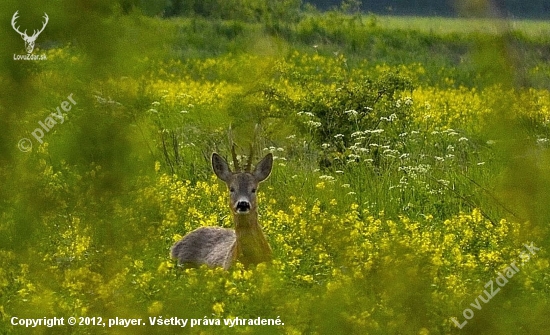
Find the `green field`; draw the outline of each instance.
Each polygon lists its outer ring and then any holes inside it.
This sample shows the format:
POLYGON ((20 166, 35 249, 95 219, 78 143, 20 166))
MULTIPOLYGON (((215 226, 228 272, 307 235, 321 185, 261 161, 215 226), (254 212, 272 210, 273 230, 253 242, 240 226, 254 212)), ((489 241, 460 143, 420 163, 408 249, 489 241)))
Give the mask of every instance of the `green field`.
MULTIPOLYGON (((154 333, 233 334, 546 334, 550 307, 549 247, 550 189, 550 22, 537 21, 494 22, 489 20, 360 16, 334 12, 301 14, 292 22, 272 17, 256 21, 194 17, 165 19, 108 10, 100 6, 67 8, 53 6, 50 21, 33 54, 47 56, 44 61, 14 61, 14 54, 25 54, 23 40, 9 27, 1 32, 0 69, 0 323, 0 334, 149 334, 154 333), (209 160, 213 151, 230 158, 231 136, 244 156, 251 144, 258 158, 271 151, 276 158, 271 177, 259 189, 260 222, 274 253, 274 261, 247 269, 238 263, 228 271, 208 268, 182 269, 168 256, 171 245, 199 226, 232 226, 225 185, 212 173, 209 160), (82 325, 26 328, 17 320, 76 317, 82 325), (108 319, 141 319, 141 325, 108 325, 108 319), (157 320, 188 319, 183 331, 176 325, 158 325, 157 320), (69 14, 76 8, 83 11, 78 21, 69 14), (223 324, 238 317, 246 324, 223 324), (279 325, 257 325, 259 318, 279 325)), ((14 9, 2 4, 2 22, 10 22, 14 9)))
POLYGON ((476 33, 480 33, 497 35, 509 30, 520 32, 532 38, 542 37, 547 36, 550 31, 550 22, 541 20, 520 20, 465 18, 449 18, 427 17, 411 17, 386 16, 382 17, 375 17, 375 21, 380 27, 390 30, 396 30, 400 29, 407 30, 417 30, 425 33, 442 34, 449 34, 454 33, 459 34, 476 33))

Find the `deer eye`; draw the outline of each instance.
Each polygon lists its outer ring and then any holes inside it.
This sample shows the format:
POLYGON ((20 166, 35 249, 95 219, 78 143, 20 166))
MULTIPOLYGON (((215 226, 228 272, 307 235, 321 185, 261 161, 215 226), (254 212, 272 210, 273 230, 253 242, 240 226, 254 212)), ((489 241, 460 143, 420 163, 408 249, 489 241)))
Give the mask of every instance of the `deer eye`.
POLYGON ((253 193, 256 193, 256 188, 254 188, 250 191, 253 193))
POLYGON ((230 187, 230 192, 233 193, 235 192, 235 188, 234 187, 230 187))

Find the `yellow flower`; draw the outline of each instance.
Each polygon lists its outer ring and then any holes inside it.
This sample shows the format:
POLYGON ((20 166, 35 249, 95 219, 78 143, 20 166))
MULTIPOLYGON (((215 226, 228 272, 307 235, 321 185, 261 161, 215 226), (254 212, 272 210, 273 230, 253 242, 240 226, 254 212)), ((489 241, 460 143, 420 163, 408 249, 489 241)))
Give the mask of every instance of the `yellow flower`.
POLYGON ((141 260, 136 260, 132 263, 134 263, 134 267, 137 269, 142 269, 144 264, 143 265, 143 261, 141 260))
POLYGON ((151 315, 160 315, 163 309, 163 303, 159 301, 155 301, 149 305, 148 309, 148 313, 151 315))
POLYGON ((212 309, 213 309, 214 314, 218 316, 222 315, 224 312, 224 306, 225 306, 223 302, 218 302, 214 304, 212 309))
POLYGON ((311 214, 316 215, 320 214, 320 207, 316 204, 312 207, 311 212, 311 214))
POLYGON ((162 261, 157 269, 157 271, 160 273, 166 273, 170 271, 174 266, 174 264, 170 261, 162 261))
POLYGON ((297 275, 296 278, 310 284, 313 283, 313 276, 311 275, 297 275))

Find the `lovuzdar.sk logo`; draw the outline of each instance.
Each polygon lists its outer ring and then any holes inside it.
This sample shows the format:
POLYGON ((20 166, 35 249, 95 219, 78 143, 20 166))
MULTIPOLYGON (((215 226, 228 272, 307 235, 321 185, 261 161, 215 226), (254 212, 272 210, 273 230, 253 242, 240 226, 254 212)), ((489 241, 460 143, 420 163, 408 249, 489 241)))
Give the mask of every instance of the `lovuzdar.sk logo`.
POLYGON ((11 21, 12 26, 15 31, 21 36, 25 43, 26 55, 18 55, 14 54, 14 60, 46 60, 46 54, 38 55, 32 55, 35 46, 35 42, 38 37, 44 30, 49 20, 48 15, 44 12, 42 28, 38 30, 34 30, 32 36, 28 36, 26 28, 22 33, 16 22, 19 17, 18 14, 18 9, 14 14, 11 21))

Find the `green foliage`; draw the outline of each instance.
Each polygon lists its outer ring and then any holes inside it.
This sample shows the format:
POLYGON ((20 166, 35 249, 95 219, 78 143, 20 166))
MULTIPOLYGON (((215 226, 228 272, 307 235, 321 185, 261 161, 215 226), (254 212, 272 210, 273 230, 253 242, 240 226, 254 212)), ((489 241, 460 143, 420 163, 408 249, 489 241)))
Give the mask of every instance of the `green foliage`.
POLYGON ((173 0, 166 10, 168 16, 198 16, 211 19, 234 20, 238 20, 244 22, 264 22, 269 25, 272 22, 296 22, 299 17, 301 2, 300 0, 285 0, 281 1, 267 0, 258 1, 244 0, 235 0, 223 1, 215 0, 201 1, 195 0, 191 1, 173 0))
MULTIPOLYGON (((349 16, 339 13, 297 15, 297 22, 284 26, 284 35, 266 28, 265 17, 295 6, 296 2, 245 3, 242 10, 264 5, 252 22, 234 17, 151 18, 139 15, 87 16, 99 30, 97 36, 73 22, 70 33, 53 32, 61 45, 35 51, 47 54, 48 61, 24 64, 7 62, 0 64, 0 86, 6 94, 0 98, 1 124, 7 125, 0 134, 0 333, 23 333, 28 330, 10 324, 11 317, 56 317, 151 318, 278 318, 284 322, 284 327, 198 327, 185 329, 188 333, 388 334, 448 334, 458 331, 451 317, 463 320, 461 313, 507 265, 519 260, 524 243, 532 242, 542 249, 472 318, 461 332, 537 334, 544 330, 550 284, 548 277, 548 212, 550 112, 550 72, 544 61, 547 39, 527 34, 495 39, 498 49, 485 53, 494 36, 386 28, 384 18, 349 16), (229 156, 229 126, 242 154, 252 140, 257 158, 271 151, 275 156, 274 172, 258 191, 260 222, 274 251, 275 261, 245 269, 238 263, 233 269, 179 269, 169 255, 169 247, 189 231, 202 226, 231 226, 225 186, 213 176, 208 160, 213 151, 229 156), (77 103, 38 143, 30 133, 72 92, 77 103), (526 60, 519 72, 512 57, 494 64, 484 57, 506 54, 507 47, 523 52, 526 60), (16 144, 24 136, 33 142, 32 152, 21 152, 16 144), (495 74, 490 80, 478 81, 480 68, 495 74)), ((155 333, 177 332, 176 327, 143 326, 126 329, 85 326, 77 328, 37 328, 36 332, 116 333, 120 332, 155 333)), ((215 2, 189 3, 204 11, 215 2)))
MULTIPOLYGON (((374 81, 368 79, 355 83, 331 83, 328 91, 308 87, 308 93, 306 97, 295 103, 296 107, 293 112, 300 116, 310 112, 314 116, 311 120, 301 123, 311 129, 314 139, 319 145, 325 143, 338 147, 341 143, 345 146, 350 145, 352 133, 363 130, 376 131, 382 119, 399 119, 407 123, 407 114, 406 107, 401 109, 401 102, 396 93, 402 93, 405 89, 412 90, 412 85, 410 81, 394 73, 390 73, 374 81)), ((316 80, 303 80, 298 77, 299 82, 310 83, 316 83, 316 80)))

